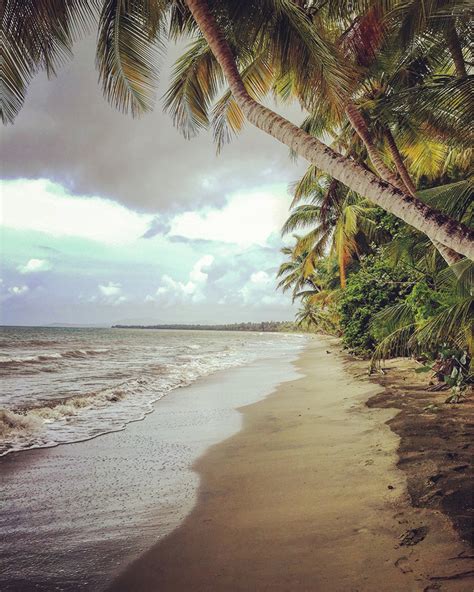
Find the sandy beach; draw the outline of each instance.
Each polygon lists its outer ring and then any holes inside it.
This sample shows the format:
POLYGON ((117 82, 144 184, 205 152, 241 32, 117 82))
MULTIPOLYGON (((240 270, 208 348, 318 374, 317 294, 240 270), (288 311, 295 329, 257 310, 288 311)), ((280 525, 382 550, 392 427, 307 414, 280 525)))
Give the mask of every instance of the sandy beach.
POLYGON ((12 454, 1 459, 2 499, 0 558, 0 589, 10 592, 26 592, 32 590, 136 592, 149 591, 220 591, 415 592, 467 592, 472 584, 467 545, 461 541, 447 517, 436 509, 411 507, 405 472, 397 468, 399 437, 384 423, 398 417, 395 409, 368 408, 365 402, 386 392, 354 370, 354 363, 346 360, 335 341, 314 336, 296 358, 275 357, 217 373, 169 395, 156 404, 156 410, 142 421, 129 424, 126 429, 84 442, 12 454))
POLYGON ((393 410, 368 409, 363 403, 381 387, 351 377, 333 344, 315 338, 297 361, 297 368, 302 377, 282 385, 267 399, 241 409, 245 422, 241 432, 214 446, 193 465, 201 480, 197 504, 182 525, 133 563, 108 589, 112 592, 135 592, 143 590, 178 591, 304 591, 337 592, 466 591, 471 589, 466 549, 447 518, 439 512, 410 507, 404 473, 396 467, 398 438, 384 423, 397 413, 393 410))

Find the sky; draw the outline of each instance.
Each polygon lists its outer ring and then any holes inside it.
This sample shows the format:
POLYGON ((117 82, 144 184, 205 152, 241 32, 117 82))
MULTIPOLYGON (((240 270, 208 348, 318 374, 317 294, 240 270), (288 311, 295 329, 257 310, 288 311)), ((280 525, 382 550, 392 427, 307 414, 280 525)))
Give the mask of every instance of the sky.
MULTIPOLYGON (((305 163, 292 161, 286 147, 250 126, 217 156, 210 132, 185 141, 158 100, 154 111, 136 120, 115 111, 102 97, 94 64, 94 42, 90 38, 77 45, 73 60, 61 69, 57 77, 49 80, 41 73, 31 84, 24 107, 14 124, 1 129, 1 224, 0 323, 13 325, 147 323, 218 323, 293 319, 294 311, 289 296, 276 291, 276 271, 283 260, 280 250, 284 243, 280 234, 291 200, 288 186, 304 173, 305 163)), ((276 108, 297 123, 304 117, 296 107, 276 108)), ((157 95, 165 93, 169 68, 165 62, 157 95)), ((171 47, 170 64, 179 51, 171 47)))

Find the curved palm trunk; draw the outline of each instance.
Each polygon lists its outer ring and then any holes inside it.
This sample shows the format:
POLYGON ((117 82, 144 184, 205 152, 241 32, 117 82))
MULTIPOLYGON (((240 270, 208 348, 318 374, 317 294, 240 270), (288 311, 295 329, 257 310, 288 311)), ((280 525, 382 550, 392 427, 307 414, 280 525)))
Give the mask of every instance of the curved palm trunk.
POLYGON ((384 162, 373 140, 372 135, 362 114, 356 105, 351 102, 345 106, 345 112, 351 125, 362 141, 367 151, 369 157, 376 171, 381 178, 403 191, 406 191, 401 185, 397 176, 384 162))
MULTIPOLYGON (((416 195, 416 188, 407 169, 391 132, 387 126, 384 131, 384 135, 393 161, 404 184, 409 193, 414 196, 416 195)), ((434 245, 448 265, 450 266, 454 264, 462 258, 461 255, 438 241, 433 241, 434 245)))
POLYGON ((399 151, 394 138, 389 128, 386 126, 383 132, 393 161, 404 185, 410 194, 414 196, 416 195, 416 187, 406 167, 402 157, 399 151))
MULTIPOLYGON (((385 128, 384 133, 392 158, 397 170, 399 177, 390 170, 381 157, 380 153, 376 146, 371 133, 362 114, 356 106, 352 103, 347 103, 345 111, 347 116, 352 126, 363 142, 365 146, 370 159, 380 177, 405 193, 406 192, 416 198, 416 188, 407 169, 389 128, 385 128)), ((432 240, 434 245, 448 265, 451 266, 462 258, 459 254, 438 241, 432 240)))
POLYGON ((453 21, 450 26, 445 29, 445 38, 455 66, 456 75, 459 77, 467 77, 467 72, 461 46, 457 32, 453 21))
POLYGON ((421 232, 474 260, 474 232, 464 225, 453 220, 379 178, 355 162, 337 153, 290 122, 251 98, 247 92, 237 69, 233 55, 205 0, 184 0, 223 71, 236 101, 249 122, 278 140, 316 166, 366 198, 413 226, 421 232))

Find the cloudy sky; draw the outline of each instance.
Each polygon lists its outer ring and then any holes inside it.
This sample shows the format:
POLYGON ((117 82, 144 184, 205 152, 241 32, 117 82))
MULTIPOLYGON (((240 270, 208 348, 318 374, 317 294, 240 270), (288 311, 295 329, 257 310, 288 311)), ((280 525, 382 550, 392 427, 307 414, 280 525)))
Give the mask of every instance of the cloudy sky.
MULTIPOLYGON (((92 40, 78 44, 73 61, 61 70, 58 77, 49 81, 42 74, 32 82, 25 106, 14 125, 2 129, 1 211, 3 256, 0 286, 2 324, 42 324, 57 323, 108 324, 116 322, 233 322, 292 318, 294 313, 288 296, 275 292, 275 272, 282 259, 280 229, 291 201, 287 186, 304 172, 305 165, 291 161, 287 149, 257 130, 249 128, 217 157, 209 133, 187 142, 178 132, 158 102, 154 112, 137 120, 114 111, 102 98, 94 65, 94 49, 92 40)), ((303 116, 296 108, 285 112, 297 123, 303 116)), ((166 90, 167 66, 157 95, 166 90)))

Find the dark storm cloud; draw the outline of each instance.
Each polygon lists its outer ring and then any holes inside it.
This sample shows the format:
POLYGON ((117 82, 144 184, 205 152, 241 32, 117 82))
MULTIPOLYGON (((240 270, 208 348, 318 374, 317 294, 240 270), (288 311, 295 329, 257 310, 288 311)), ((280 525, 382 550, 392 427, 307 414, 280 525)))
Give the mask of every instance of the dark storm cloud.
MULTIPOLYGON (((304 163, 296 165, 290 161, 287 148, 255 129, 249 128, 217 157, 209 133, 190 141, 184 140, 157 102, 155 112, 135 120, 116 111, 107 104, 101 94, 94 65, 94 42, 90 39, 77 46, 74 60, 60 71, 59 77, 50 81, 42 74, 33 81, 24 108, 13 125, 3 129, 3 156, 2 173, 4 178, 49 178, 66 186, 72 193, 108 197, 135 209, 146 211, 174 212, 209 205, 220 205, 233 190, 296 178, 304 167, 304 163)), ((157 95, 163 94, 166 88, 165 72, 157 95)), ((296 110, 292 115, 297 122, 302 117, 296 110)))

